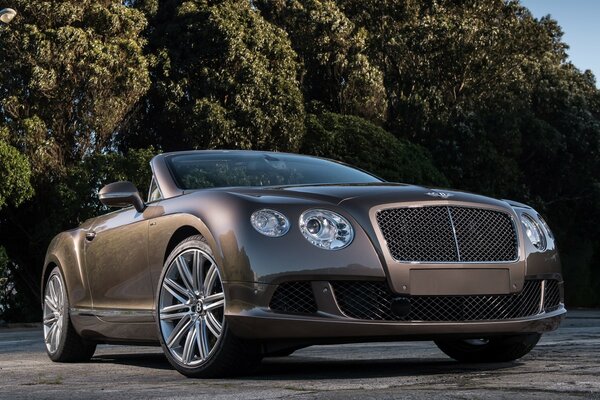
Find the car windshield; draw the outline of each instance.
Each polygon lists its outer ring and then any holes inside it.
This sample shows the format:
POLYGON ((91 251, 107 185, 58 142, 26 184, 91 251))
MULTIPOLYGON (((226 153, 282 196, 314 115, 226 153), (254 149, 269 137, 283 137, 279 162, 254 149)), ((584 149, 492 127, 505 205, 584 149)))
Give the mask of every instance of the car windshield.
POLYGON ((382 182, 378 178, 365 172, 339 163, 317 158, 290 154, 256 153, 243 154, 222 152, 223 153, 193 154, 187 154, 168 156, 166 161, 178 187, 185 190, 221 187, 246 186, 273 186, 319 184, 356 183, 365 183, 382 182))

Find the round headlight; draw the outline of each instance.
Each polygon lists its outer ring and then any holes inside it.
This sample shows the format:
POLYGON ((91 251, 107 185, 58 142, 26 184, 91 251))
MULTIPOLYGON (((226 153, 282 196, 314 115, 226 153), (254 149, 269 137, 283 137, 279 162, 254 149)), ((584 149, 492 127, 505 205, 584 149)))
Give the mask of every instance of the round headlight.
POLYGON ((539 225, 537 223, 529 214, 523 213, 521 216, 521 221, 527 236, 531 242, 536 248, 540 250, 544 250, 546 246, 546 241, 545 236, 539 225))
POLYGON ((303 235, 309 242, 318 247, 331 250, 341 249, 349 245, 353 239, 354 233, 350 224, 345 218, 338 214, 327 210, 317 210, 305 211, 300 217, 299 222, 300 229, 303 235))
POLYGON ((290 225, 289 220, 282 214, 274 210, 268 209, 262 209, 255 212, 251 215, 251 224, 257 231, 264 235, 271 237, 279 237, 284 235, 289 231, 290 225))

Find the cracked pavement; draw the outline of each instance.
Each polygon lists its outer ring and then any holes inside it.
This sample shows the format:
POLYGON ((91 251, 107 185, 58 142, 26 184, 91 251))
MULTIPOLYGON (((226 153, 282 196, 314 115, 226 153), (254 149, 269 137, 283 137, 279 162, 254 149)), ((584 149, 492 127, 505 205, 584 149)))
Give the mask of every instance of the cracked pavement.
POLYGON ((431 342, 409 342, 375 343, 309 347, 298 351, 289 357, 265 359, 257 372, 252 375, 230 379, 193 380, 184 377, 171 368, 158 347, 143 347, 100 345, 91 363, 59 364, 51 362, 45 354, 41 329, 0 329, 0 399, 109 399, 113 400, 137 398, 166 399, 210 398, 214 400, 229 399, 327 398, 336 399, 431 399, 600 399, 600 310, 571 310, 559 330, 545 335, 535 349, 523 359, 509 363, 471 365, 458 363, 448 358, 431 342))

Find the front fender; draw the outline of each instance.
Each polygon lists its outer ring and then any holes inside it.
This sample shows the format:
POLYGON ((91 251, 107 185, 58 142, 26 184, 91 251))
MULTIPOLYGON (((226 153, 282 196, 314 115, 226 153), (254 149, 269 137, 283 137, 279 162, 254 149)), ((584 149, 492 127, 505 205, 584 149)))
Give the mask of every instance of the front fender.
POLYGON ((221 270, 224 282, 254 282, 274 284, 290 279, 333 279, 350 276, 369 278, 386 278, 378 256, 368 237, 360 225, 347 212, 333 204, 325 204, 321 201, 273 196, 250 196, 218 191, 202 193, 194 193, 161 202, 164 212, 163 216, 154 220, 155 224, 150 226, 150 247, 153 279, 157 282, 164 260, 165 239, 182 226, 191 226, 205 237, 221 270), (347 248, 333 251, 319 248, 309 243, 302 235, 298 227, 299 214, 311 208, 325 208, 340 213, 351 222, 355 230, 354 240, 347 248), (250 215, 260 208, 272 208, 286 215, 290 221, 290 232, 278 238, 267 237, 257 232, 250 224, 250 215), (162 263, 159 269, 158 260, 162 263))

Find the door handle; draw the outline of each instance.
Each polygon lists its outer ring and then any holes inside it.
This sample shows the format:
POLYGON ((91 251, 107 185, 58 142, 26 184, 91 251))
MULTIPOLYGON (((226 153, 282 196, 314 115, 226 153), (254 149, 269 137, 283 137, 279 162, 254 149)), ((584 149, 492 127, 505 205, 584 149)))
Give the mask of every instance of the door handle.
POLYGON ((85 236, 87 241, 91 241, 95 238, 96 234, 96 232, 92 231, 88 231, 85 236))

